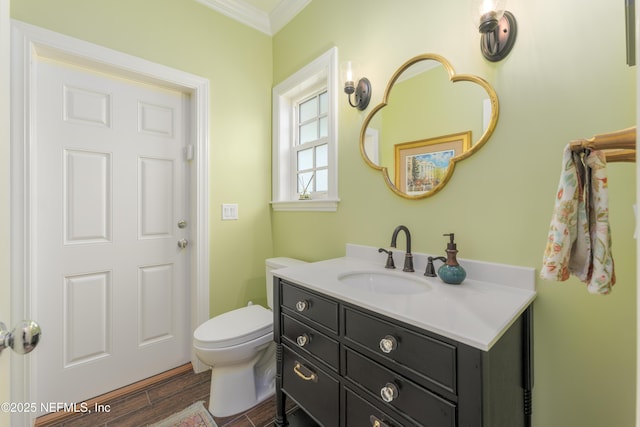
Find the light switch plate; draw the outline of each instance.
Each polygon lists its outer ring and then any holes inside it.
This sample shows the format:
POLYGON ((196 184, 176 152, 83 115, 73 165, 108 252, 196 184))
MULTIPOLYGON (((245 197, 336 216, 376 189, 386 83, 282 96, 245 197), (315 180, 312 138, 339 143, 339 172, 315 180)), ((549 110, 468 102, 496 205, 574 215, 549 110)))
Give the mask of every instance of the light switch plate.
POLYGON ((222 204, 222 220, 237 220, 238 218, 238 204, 222 204))

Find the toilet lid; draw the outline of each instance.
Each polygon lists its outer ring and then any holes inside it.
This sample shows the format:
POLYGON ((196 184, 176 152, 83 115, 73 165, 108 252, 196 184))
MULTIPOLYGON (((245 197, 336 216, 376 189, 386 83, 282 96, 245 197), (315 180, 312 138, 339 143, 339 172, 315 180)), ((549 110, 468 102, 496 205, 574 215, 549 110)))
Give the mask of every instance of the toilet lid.
POLYGON ((226 347, 236 345, 265 335, 272 332, 273 328, 273 314, 270 310, 258 305, 250 305, 217 316, 207 321, 198 327, 194 333, 194 340, 208 347, 226 347))

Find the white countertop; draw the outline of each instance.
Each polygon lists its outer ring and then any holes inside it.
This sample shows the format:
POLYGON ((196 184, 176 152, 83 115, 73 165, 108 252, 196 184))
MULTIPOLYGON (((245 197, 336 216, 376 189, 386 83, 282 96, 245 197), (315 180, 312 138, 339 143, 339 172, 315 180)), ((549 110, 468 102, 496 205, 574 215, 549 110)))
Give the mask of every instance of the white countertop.
MULTIPOLYGON (((414 254, 415 273, 402 272, 402 254, 394 252, 397 270, 384 269, 385 259, 383 255, 376 255, 376 261, 359 256, 362 248, 370 254, 376 253, 365 246, 350 251, 348 245, 347 256, 275 270, 274 275, 293 283, 415 326, 485 351, 489 350, 535 298, 533 269, 472 261, 468 261, 467 279, 460 285, 445 284, 437 277, 424 277, 425 254, 414 254), (424 283, 426 291, 412 294, 397 294, 374 292, 347 285, 337 279, 342 275, 355 272, 380 272, 384 274, 412 275, 414 279, 424 283), (503 281, 506 275, 517 284, 491 283, 474 279, 473 274, 484 279, 493 272, 497 282, 503 281)), ((460 264, 466 268, 464 260, 460 259, 460 264)), ((440 264, 436 262, 436 271, 440 264)))

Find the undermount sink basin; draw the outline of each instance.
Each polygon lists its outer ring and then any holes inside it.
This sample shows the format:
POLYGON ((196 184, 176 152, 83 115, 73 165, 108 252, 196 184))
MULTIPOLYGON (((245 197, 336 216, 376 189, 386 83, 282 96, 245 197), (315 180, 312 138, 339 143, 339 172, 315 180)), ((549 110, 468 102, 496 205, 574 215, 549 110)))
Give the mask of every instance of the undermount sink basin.
POLYGON ((429 285, 425 280, 407 273, 379 271, 366 271, 368 272, 359 271, 346 273, 338 276, 338 280, 343 284, 367 291, 376 293, 391 294, 413 294, 427 292, 431 289, 429 285))

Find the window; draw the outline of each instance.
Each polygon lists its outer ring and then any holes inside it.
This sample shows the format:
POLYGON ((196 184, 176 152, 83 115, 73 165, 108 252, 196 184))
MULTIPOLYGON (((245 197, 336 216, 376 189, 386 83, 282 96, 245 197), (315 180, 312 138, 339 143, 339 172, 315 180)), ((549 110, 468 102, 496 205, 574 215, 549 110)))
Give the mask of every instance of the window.
POLYGON ((298 104, 296 110, 296 134, 293 148, 297 178, 297 186, 296 193, 300 197, 310 196, 316 197, 325 197, 328 189, 328 105, 327 101, 328 95, 325 89, 321 93, 315 94, 298 104))
POLYGON ((274 210, 308 210, 335 211, 339 200, 337 196, 337 113, 336 95, 338 91, 337 82, 337 48, 332 49, 275 87, 273 93, 273 196, 272 205, 274 210))

